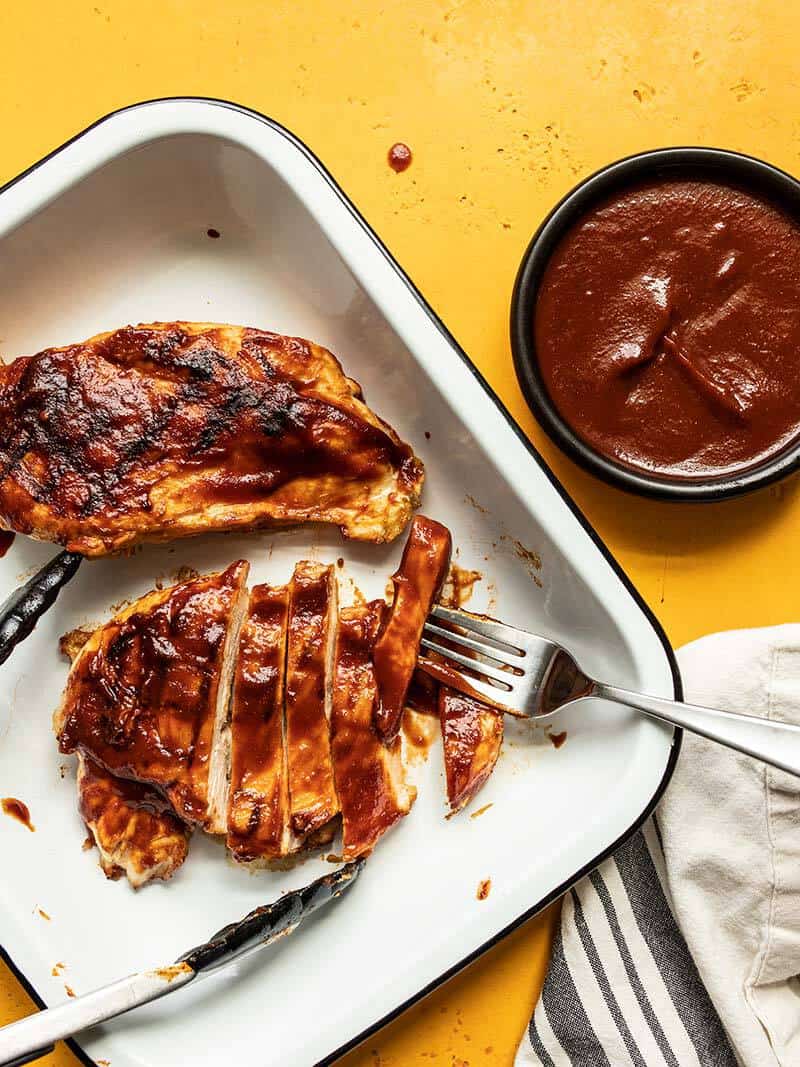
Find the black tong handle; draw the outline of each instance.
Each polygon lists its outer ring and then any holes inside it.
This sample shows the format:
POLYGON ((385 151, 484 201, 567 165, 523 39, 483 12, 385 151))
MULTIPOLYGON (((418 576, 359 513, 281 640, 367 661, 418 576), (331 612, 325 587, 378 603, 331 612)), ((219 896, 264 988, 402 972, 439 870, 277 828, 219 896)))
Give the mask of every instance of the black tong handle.
POLYGON ((16 590, 0 607, 0 664, 6 661, 18 644, 30 635, 39 620, 54 603, 63 587, 70 581, 77 571, 83 559, 80 554, 64 551, 50 561, 22 586, 16 590))

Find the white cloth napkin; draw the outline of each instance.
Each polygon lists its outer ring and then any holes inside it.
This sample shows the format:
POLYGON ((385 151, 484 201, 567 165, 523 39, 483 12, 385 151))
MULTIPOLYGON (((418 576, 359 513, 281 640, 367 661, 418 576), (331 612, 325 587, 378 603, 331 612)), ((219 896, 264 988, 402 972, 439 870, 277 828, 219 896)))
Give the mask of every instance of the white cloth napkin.
MULTIPOLYGON (((687 733, 675 773, 653 821, 567 895, 545 987, 517 1056, 516 1065, 632 1065, 636 1067, 730 1067, 799 1067, 800 1051, 800 780, 687 733)), ((709 635, 679 650, 678 657, 687 701, 800 723, 800 625, 709 635)))

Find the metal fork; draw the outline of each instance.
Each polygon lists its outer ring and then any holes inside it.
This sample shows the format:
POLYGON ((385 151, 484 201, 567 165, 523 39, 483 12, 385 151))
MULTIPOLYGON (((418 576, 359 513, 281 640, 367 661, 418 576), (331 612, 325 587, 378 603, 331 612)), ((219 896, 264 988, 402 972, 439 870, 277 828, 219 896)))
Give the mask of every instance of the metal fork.
POLYGON ((435 658, 421 653, 417 665, 442 683, 510 714, 537 720, 548 719, 561 708, 591 696, 615 702, 705 737, 800 777, 800 726, 768 719, 699 706, 642 694, 594 680, 584 672, 569 651, 549 639, 485 617, 435 605, 424 628, 421 647, 435 658))

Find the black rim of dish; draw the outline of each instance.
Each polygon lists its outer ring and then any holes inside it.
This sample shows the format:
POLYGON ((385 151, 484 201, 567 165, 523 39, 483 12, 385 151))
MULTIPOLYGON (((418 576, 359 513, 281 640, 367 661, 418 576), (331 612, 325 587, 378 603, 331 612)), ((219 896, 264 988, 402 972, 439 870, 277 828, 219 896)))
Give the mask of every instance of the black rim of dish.
MULTIPOLYGON (((430 320, 446 339, 480 384, 490 402, 494 404, 608 564, 657 636, 663 648, 672 675, 675 700, 681 700, 683 695, 681 677, 674 652, 660 623, 602 540, 489 384, 381 240, 352 203, 318 157, 294 134, 276 121, 250 108, 217 98, 183 96, 159 98, 129 105, 105 115, 1 187, 0 195, 92 130, 120 114, 162 103, 203 103, 225 108, 251 116, 270 127, 298 148, 323 176, 361 228, 391 265, 430 320)), ((524 922, 558 899, 573 885, 611 855, 638 830, 654 811, 672 777, 680 751, 683 731, 675 727, 668 759, 660 780, 649 801, 626 830, 583 867, 527 909, 476 949, 454 964, 427 985, 389 1012, 349 1039, 318 1062, 317 1067, 331 1064, 473 962, 524 922)), ((0 942, 0 956, 39 1008, 47 1007, 45 1001, 0 942)), ((72 1037, 65 1042, 83 1065, 94 1067, 95 1062, 72 1037)))
POLYGON ((510 323, 511 344, 517 377, 529 407, 552 441, 581 467, 606 482, 630 492, 661 500, 709 502, 738 496, 776 482, 800 468, 800 438, 754 466, 715 478, 670 479, 620 464, 599 454, 561 416, 551 399, 540 374, 533 333, 534 314, 539 287, 550 256, 567 229, 597 203, 616 192, 648 179, 683 177, 709 177, 765 197, 795 218, 800 220, 800 182, 786 172, 758 158, 723 149, 698 147, 675 147, 649 151, 626 157, 598 170, 571 190, 553 209, 535 233, 521 261, 512 296, 510 323))

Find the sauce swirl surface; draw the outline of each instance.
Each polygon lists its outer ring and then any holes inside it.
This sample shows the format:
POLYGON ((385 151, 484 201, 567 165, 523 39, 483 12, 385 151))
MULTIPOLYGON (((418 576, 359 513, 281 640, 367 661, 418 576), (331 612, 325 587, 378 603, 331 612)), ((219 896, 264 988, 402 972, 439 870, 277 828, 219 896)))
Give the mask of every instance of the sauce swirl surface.
POLYGON ((753 466, 774 454, 800 434, 800 226, 779 207, 753 193, 705 179, 661 179, 629 188, 589 210, 563 237, 548 262, 538 294, 533 323, 537 356, 544 384, 559 413, 588 444, 603 455, 626 466, 674 479, 718 477, 753 466))

